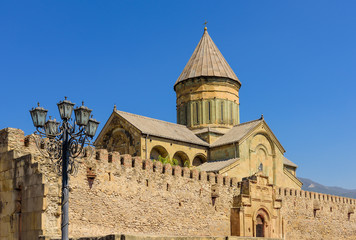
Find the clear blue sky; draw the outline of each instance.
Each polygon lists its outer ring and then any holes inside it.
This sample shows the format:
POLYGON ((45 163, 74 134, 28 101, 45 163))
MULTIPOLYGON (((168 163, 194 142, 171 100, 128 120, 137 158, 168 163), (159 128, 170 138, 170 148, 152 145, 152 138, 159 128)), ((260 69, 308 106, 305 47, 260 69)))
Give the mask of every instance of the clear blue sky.
POLYGON ((87 1, 0 1, 0 103, 1 117, 0 128, 11 127, 23 129, 27 135, 34 131, 28 110, 39 102, 54 116, 58 118, 57 102, 67 95, 75 104, 85 100, 86 105, 93 109, 94 117, 104 125, 111 113, 114 103, 121 110, 172 122, 176 122, 174 83, 183 69, 203 33, 203 22, 207 20, 210 35, 241 81, 240 97, 242 122, 256 119, 263 113, 267 122, 286 150, 286 156, 299 165, 298 176, 306 177, 327 185, 334 185, 356 189, 356 123, 356 93, 356 1, 329 1, 325 0, 285 1, 87 1))

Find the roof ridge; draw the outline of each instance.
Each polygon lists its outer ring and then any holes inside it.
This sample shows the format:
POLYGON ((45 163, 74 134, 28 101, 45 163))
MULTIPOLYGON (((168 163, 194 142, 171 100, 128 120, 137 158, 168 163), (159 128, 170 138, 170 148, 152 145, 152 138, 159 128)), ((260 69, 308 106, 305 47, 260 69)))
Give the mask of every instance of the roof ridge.
POLYGON ((233 160, 238 160, 241 158, 228 158, 230 159, 217 160, 204 162, 206 163, 210 163, 221 162, 233 160))
POLYGON ((260 118, 259 119, 253 120, 246 122, 235 125, 232 127, 240 126, 255 122, 264 120, 260 118))
POLYGON ((188 128, 184 125, 178 124, 179 123, 174 123, 170 122, 157 119, 141 115, 136 114, 123 111, 118 110, 114 110, 118 113, 125 113, 131 115, 138 116, 136 117, 144 118, 156 121, 156 122, 160 122, 168 124, 177 126, 185 128, 188 128))

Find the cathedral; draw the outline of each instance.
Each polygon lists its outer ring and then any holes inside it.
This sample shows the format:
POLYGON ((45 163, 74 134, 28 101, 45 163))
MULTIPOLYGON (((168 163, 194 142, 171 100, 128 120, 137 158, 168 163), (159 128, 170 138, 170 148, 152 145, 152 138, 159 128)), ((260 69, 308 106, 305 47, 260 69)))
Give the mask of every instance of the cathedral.
MULTIPOLYGON (((214 43, 205 28, 201 39, 184 69, 174 84, 177 100, 177 124, 120 111, 115 108, 94 143, 96 148, 89 147, 76 158, 75 173, 70 176, 69 195, 69 234, 72 239, 168 240, 202 240, 211 239, 220 240, 247 239, 306 240, 322 239, 328 240, 341 239, 356 240, 356 199, 300 190, 303 183, 296 176, 297 165, 284 157, 285 150, 262 116, 258 119, 240 123, 239 106, 239 91, 242 84, 214 43), (175 164, 162 163, 162 158, 175 164)), ((13 128, 0 129, 0 240, 34 239, 49 240, 58 240, 63 226, 61 219, 61 178, 51 157, 42 154, 46 146, 37 141, 35 135, 26 136, 22 130, 13 128)), ((53 145, 49 143, 49 149, 53 151, 53 145)))
POLYGON ((302 183, 296 176, 297 165, 284 157, 285 150, 265 121, 263 117, 248 122, 240 123, 239 100, 240 81, 223 56, 209 35, 205 26, 203 35, 187 64, 174 84, 176 95, 177 124, 163 121, 117 110, 115 106, 111 115, 95 141, 95 147, 148 159, 156 160, 160 157, 175 159, 180 166, 186 166, 203 171, 216 173, 231 177, 236 177, 239 181, 261 171, 273 185, 297 189, 301 189, 302 183))

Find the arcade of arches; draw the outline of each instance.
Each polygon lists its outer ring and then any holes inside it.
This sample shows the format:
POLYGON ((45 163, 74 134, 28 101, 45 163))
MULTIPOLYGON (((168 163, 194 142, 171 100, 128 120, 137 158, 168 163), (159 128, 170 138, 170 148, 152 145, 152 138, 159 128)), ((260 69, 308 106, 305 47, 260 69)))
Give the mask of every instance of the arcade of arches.
POLYGON ((168 151, 164 146, 160 145, 153 146, 149 152, 150 159, 154 159, 157 160, 160 156, 165 158, 168 157, 175 159, 178 161, 178 165, 182 167, 187 166, 198 166, 206 162, 207 158, 205 154, 203 153, 198 153, 190 154, 180 150, 172 149, 172 145, 170 143, 169 146, 168 151))

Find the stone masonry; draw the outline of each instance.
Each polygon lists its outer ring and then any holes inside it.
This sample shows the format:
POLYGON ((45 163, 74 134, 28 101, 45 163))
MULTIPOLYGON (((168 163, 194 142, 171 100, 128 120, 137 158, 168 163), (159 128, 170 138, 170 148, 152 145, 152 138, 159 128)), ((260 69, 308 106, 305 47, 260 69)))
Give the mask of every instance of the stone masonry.
MULTIPOLYGON (((77 238, 88 236, 102 236, 122 233, 143 236, 181 236, 204 237, 231 236, 231 225, 234 224, 231 214, 232 208, 236 207, 234 201, 241 195, 246 203, 243 207, 250 216, 244 216, 252 220, 245 223, 253 223, 253 209, 248 207, 272 204, 276 210, 271 216, 282 227, 278 231, 278 238, 291 239, 356 239, 356 218, 354 212, 356 200, 352 199, 290 189, 276 188, 272 183, 262 187, 264 181, 250 180, 248 188, 244 187, 247 179, 239 183, 236 178, 210 173, 200 172, 194 169, 174 167, 128 155, 119 155, 118 153, 92 149, 95 153, 91 154, 89 150, 78 159, 78 173, 70 178, 70 236, 77 238), (260 189, 264 192, 263 199, 259 198, 260 194, 254 194, 260 189), (273 204, 276 200, 279 205, 273 204)), ((30 136, 25 136, 20 129, 7 128, 0 131, 0 240, 10 239, 37 239, 40 235, 44 239, 57 238, 60 234, 60 179, 50 160, 42 157, 30 136)), ((280 226, 267 226, 274 229, 280 226)))

